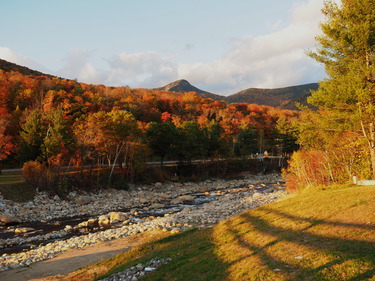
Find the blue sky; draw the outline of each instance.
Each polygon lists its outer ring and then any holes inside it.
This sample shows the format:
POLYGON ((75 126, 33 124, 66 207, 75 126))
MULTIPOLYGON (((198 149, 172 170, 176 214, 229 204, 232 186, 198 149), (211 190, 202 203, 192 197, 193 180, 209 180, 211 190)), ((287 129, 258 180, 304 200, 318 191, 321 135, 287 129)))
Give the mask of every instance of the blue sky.
POLYGON ((186 79, 199 88, 219 94, 226 95, 251 87, 273 88, 315 82, 324 78, 324 68, 303 54, 305 50, 314 48, 315 43, 314 38, 319 32, 318 24, 323 20, 320 11, 323 5, 323 0, 164 0, 61 0, 0 0, 1 13, 0 22, 0 58, 48 73, 67 78, 77 78, 80 82, 118 86, 125 85, 148 88, 159 87, 179 79, 186 79))

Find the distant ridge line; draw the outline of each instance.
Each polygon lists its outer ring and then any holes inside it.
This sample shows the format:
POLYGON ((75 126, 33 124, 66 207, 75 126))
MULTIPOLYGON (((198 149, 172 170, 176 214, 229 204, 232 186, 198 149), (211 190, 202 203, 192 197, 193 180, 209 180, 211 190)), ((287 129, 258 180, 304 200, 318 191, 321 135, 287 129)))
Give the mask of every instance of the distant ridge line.
POLYGON ((296 102, 307 106, 307 97, 311 95, 311 91, 314 91, 318 89, 319 85, 318 83, 311 83, 300 85, 278 88, 250 88, 228 96, 223 96, 211 93, 200 89, 192 85, 186 79, 181 79, 154 90, 158 90, 183 93, 190 92, 195 92, 200 96, 204 98, 209 98, 220 101, 224 101, 228 103, 249 103, 272 106, 283 109, 298 110, 297 106, 295 104, 296 102))
MULTIPOLYGON (((156 88, 153 90, 176 92, 182 93, 191 92, 195 92, 200 96, 204 98, 210 98, 219 101, 224 101, 228 103, 246 103, 271 106, 282 109, 298 110, 296 103, 299 103, 303 105, 308 105, 307 98, 311 95, 311 91, 314 91, 318 89, 319 85, 318 83, 314 83, 278 88, 250 88, 228 96, 224 96, 202 90, 194 86, 184 79, 181 79, 166 85, 162 87, 156 88)), ((7 72, 15 71, 25 75, 38 76, 57 77, 52 75, 47 74, 13 63, 0 59, 0 70, 7 72)))

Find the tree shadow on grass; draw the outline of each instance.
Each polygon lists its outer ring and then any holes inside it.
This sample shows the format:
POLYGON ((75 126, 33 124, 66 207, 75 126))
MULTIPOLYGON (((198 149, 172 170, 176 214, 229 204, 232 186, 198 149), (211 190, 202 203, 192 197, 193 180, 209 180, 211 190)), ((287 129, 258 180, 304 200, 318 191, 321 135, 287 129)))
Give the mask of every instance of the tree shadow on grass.
MULTIPOLYGON (((353 224, 337 221, 316 220, 295 216, 271 209, 263 208, 264 213, 272 213, 280 220, 286 220, 290 223, 277 225, 259 216, 255 216, 250 212, 245 213, 240 216, 240 222, 231 220, 224 223, 224 231, 233 242, 249 253, 231 261, 230 266, 235 266, 249 259, 258 260, 259 266, 264 268, 272 275, 277 273, 281 280, 300 280, 313 279, 326 280, 328 275, 334 280, 367 280, 375 276, 375 241, 365 241, 358 239, 339 237, 324 231, 316 231, 315 226, 332 227, 345 227, 355 231, 364 231, 371 235, 375 229, 371 225, 353 224), (252 233, 257 233, 258 238, 251 238, 252 233), (244 235, 244 228, 248 229, 249 235, 244 235), (265 237, 264 241, 257 240, 261 236, 265 237), (280 250, 286 252, 280 254, 280 250)), ((268 280, 250 274, 249 280, 268 280)))

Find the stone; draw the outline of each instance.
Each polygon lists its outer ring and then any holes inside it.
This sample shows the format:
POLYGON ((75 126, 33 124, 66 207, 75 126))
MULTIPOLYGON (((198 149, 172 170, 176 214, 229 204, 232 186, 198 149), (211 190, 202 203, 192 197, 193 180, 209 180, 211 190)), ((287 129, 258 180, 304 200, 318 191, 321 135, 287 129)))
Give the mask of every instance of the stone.
POLYGON ((151 205, 150 208, 151 209, 160 209, 165 207, 165 205, 163 204, 155 203, 151 205))
POLYGON ((110 217, 107 215, 101 215, 98 219, 98 224, 101 225, 109 225, 110 223, 110 217))
POLYGON ((73 229, 74 228, 70 225, 66 225, 64 229, 65 231, 69 231, 73 229))
POLYGON ((158 182, 156 182, 155 185, 155 187, 159 188, 162 187, 162 183, 158 182))
POLYGON ((158 196, 159 198, 164 199, 169 199, 172 197, 170 195, 162 193, 159 193, 158 196))
POLYGON ((75 204, 80 205, 84 205, 88 204, 92 202, 92 198, 91 197, 87 195, 84 195, 79 197, 75 200, 75 204))
POLYGON ((77 193, 75 192, 70 192, 68 195, 68 197, 72 199, 76 197, 77 195, 77 193))
POLYGON ((88 226, 88 222, 87 221, 83 221, 85 222, 82 222, 77 225, 79 228, 83 227, 87 227, 88 226))
POLYGON ((257 192, 255 192, 252 197, 255 199, 259 198, 263 195, 261 193, 257 192))
POLYGON ((29 227, 23 227, 21 228, 16 228, 15 231, 16 234, 20 233, 24 233, 33 231, 36 229, 29 227))
POLYGON ((0 221, 6 224, 17 224, 22 222, 23 221, 19 218, 10 214, 4 213, 2 214, 0 214, 0 221))
POLYGON ((171 234, 175 234, 180 233, 180 229, 178 228, 174 228, 171 230, 171 234))
POLYGON ((193 209, 190 207, 186 207, 181 211, 184 213, 188 213, 193 209))
POLYGON ((87 222, 89 226, 91 226, 95 225, 98 221, 97 219, 89 219, 87 222))
POLYGON ((171 200, 170 203, 170 204, 175 205, 177 205, 182 204, 182 200, 179 199, 179 198, 175 198, 171 200))
POLYGON ((190 195, 184 195, 177 198, 181 200, 181 201, 188 202, 194 201, 195 197, 190 195))
POLYGON ((126 220, 127 218, 125 214, 121 212, 110 212, 108 215, 111 223, 114 223, 114 221, 118 222, 122 222, 126 220))

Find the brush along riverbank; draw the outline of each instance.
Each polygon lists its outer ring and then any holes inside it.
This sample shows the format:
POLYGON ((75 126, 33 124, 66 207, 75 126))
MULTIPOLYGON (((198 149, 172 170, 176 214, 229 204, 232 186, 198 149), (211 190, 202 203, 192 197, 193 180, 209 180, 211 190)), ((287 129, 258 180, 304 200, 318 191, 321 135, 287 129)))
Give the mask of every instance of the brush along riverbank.
MULTIPOLYGON (((92 280, 95 276, 86 273, 102 274, 107 270, 105 277, 148 262, 156 258, 170 260, 138 280, 341 280, 375 280, 375 186, 357 186, 345 187, 341 186, 333 188, 319 188, 295 194, 281 201, 257 208, 222 222, 211 228, 191 230, 132 250, 115 258, 68 276, 66 280, 92 280), (96 272, 95 268, 103 269, 96 272)), ((121 280, 131 280, 123 276, 121 280)))

